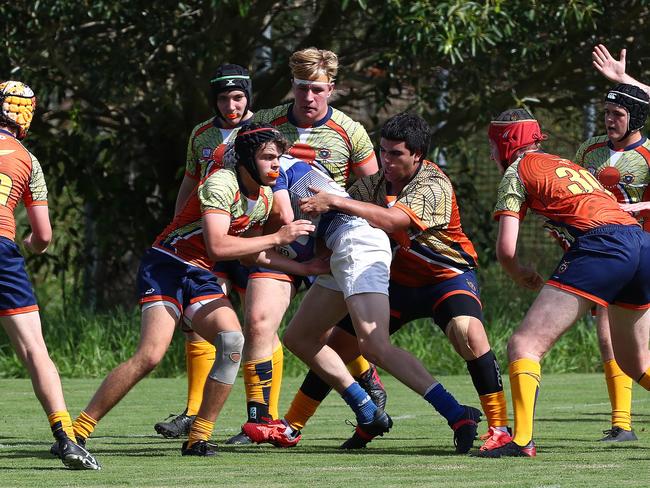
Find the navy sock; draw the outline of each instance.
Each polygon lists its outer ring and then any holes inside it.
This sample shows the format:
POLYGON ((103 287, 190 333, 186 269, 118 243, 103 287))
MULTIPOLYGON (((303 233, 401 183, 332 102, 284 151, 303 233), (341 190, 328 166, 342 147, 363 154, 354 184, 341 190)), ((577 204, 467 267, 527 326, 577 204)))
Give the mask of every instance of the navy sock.
POLYGON ((367 423, 372 421, 377 407, 366 392, 361 387, 357 382, 353 382, 341 395, 346 403, 350 406, 355 413, 357 421, 360 423, 367 423))
POLYGON ((442 384, 438 383, 427 391, 424 396, 424 399, 428 401, 447 421, 451 425, 460 419, 464 414, 465 410, 450 393, 446 391, 442 384))

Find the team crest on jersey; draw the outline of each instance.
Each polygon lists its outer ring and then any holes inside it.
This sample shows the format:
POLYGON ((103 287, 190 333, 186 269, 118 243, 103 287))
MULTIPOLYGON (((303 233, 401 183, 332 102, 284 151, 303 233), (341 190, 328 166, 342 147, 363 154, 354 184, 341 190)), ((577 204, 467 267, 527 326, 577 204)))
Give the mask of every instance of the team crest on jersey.
POLYGON ((561 261, 563 262, 559 265, 557 270, 558 274, 559 274, 563 273, 568 269, 569 263, 568 261, 561 261))
POLYGON ((624 174, 621 178, 625 185, 626 184, 632 184, 635 180, 635 176, 634 174, 626 173, 628 174, 624 174))
POLYGON ((318 158, 321 160, 325 160, 329 159, 331 155, 331 151, 330 150, 325 148, 322 148, 318 150, 318 158))
POLYGON ((211 158, 213 149, 209 147, 204 147, 202 150, 202 158, 205 159, 209 159, 211 158))

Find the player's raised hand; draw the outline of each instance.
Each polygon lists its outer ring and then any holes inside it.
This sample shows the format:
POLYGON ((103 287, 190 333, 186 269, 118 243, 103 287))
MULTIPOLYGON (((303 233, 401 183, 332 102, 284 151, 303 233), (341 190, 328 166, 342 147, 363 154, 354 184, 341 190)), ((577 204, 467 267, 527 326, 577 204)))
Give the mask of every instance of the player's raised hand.
POLYGON ((599 44, 592 50, 592 63, 595 69, 612 82, 621 83, 625 82, 626 53, 626 49, 621 49, 619 60, 614 58, 603 44, 599 44))
POLYGON ((291 243, 301 236, 307 235, 315 231, 315 226, 310 220, 296 220, 288 224, 282 226, 276 234, 278 241, 275 245, 283 245, 291 243))
POLYGON ((318 215, 326 212, 332 210, 332 201, 335 196, 329 193, 320 190, 316 188, 310 187, 310 191, 314 193, 314 196, 300 199, 300 209, 304 212, 310 215, 318 215))

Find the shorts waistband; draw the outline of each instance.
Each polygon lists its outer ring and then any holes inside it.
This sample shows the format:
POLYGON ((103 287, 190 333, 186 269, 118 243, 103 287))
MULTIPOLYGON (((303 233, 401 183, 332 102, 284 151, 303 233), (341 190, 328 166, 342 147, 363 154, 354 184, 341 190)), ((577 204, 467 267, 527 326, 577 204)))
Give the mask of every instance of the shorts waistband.
POLYGON ((597 227, 587 231, 582 235, 594 235, 610 233, 614 231, 632 231, 636 232, 639 231, 643 231, 639 225, 629 225, 615 224, 606 225, 597 227))

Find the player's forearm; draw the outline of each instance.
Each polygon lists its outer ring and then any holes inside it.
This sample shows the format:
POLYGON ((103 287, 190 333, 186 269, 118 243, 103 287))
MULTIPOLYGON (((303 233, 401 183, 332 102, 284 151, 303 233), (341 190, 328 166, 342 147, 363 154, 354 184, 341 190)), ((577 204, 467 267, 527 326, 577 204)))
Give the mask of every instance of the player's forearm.
POLYGON ((332 198, 333 208, 343 213, 360 217, 364 219, 374 227, 381 229, 388 233, 396 232, 408 228, 408 224, 403 226, 395 217, 393 211, 371 203, 358 201, 350 198, 345 198, 336 196, 332 198))
POLYGON ((275 251, 274 248, 258 253, 256 260, 256 264, 259 266, 269 268, 289 274, 304 276, 310 275, 312 271, 303 264, 288 258, 275 251))
POLYGON ((247 238, 228 235, 222 236, 218 239, 207 239, 207 249, 209 257, 214 261, 220 261, 236 259, 252 254, 256 254, 274 247, 280 244, 276 234, 270 234, 257 237, 247 237, 247 238))

